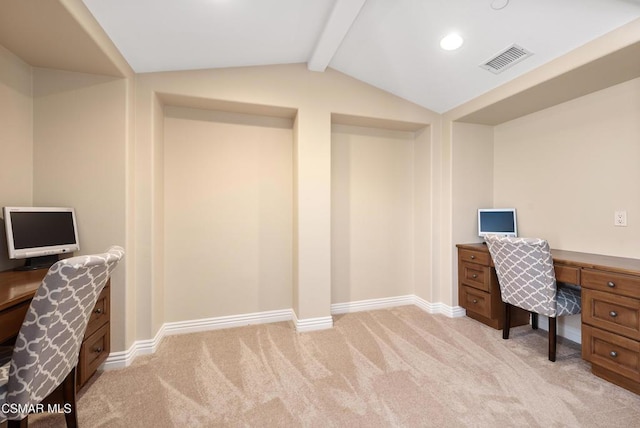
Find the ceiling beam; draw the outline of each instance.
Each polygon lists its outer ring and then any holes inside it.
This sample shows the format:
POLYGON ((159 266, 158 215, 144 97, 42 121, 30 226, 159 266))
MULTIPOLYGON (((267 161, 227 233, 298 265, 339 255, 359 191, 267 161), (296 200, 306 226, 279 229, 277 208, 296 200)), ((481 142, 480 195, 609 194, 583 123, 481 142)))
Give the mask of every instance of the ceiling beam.
POLYGON ((337 51, 344 38, 355 21, 366 0, 337 0, 332 10, 327 22, 307 64, 309 70, 323 72, 326 68, 337 51))

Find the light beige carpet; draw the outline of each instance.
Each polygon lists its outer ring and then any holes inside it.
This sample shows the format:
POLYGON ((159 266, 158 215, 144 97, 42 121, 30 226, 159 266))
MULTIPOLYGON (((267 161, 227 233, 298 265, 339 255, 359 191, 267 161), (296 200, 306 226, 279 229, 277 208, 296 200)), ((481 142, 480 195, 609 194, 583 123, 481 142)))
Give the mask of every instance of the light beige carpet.
MULTIPOLYGON (((523 327, 513 329, 510 340, 502 340, 500 332, 467 318, 450 319, 440 315, 429 315, 413 305, 390 309, 336 316, 334 329, 300 334, 287 322, 168 337, 164 339, 155 355, 137 358, 133 365, 125 369, 105 372, 95 377, 79 395, 79 419, 82 427, 205 427, 213 426, 288 427, 376 427, 381 426, 434 427, 571 427, 640 426, 640 397, 592 375, 588 364, 581 360, 578 345, 560 341, 556 364, 547 360, 546 332, 523 327)), ((33 428, 64 425, 62 416, 37 416, 29 419, 33 428)))

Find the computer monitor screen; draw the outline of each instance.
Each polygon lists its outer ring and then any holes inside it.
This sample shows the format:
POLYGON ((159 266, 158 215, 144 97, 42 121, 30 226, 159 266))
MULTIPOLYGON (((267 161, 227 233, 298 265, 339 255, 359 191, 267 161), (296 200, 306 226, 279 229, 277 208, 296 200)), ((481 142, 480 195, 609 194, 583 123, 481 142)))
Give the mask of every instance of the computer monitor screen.
POLYGON ((496 234, 517 237, 517 227, 516 210, 513 208, 508 208, 504 209, 478 209, 478 234, 482 237, 488 234, 496 234))
POLYGON ((4 207, 3 211, 7 240, 8 255, 10 259, 28 259, 69 253, 79 250, 79 245, 75 212, 73 208, 44 207, 4 207))

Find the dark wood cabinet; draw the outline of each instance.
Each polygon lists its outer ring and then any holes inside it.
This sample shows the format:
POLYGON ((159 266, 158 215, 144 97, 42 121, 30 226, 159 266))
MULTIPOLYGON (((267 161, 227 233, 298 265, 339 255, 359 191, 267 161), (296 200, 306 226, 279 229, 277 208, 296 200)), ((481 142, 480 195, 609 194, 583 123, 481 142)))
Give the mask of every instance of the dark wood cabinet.
POLYGON ((76 377, 78 388, 81 388, 91 378, 98 368, 108 357, 110 350, 110 282, 108 282, 101 293, 94 308, 86 329, 82 345, 79 354, 76 377))
POLYGON ((582 357, 591 363, 594 374, 625 387, 640 394, 640 276, 609 272, 596 269, 584 269, 582 275, 582 357))
MULTIPOLYGON (((467 316, 483 323, 496 329, 503 329, 503 322, 504 306, 501 299, 500 290, 494 266, 487 248, 481 244, 458 244, 458 283, 459 305, 465 309, 467 316)), ((511 316, 511 327, 529 323, 529 313, 519 308, 513 308, 511 316)))

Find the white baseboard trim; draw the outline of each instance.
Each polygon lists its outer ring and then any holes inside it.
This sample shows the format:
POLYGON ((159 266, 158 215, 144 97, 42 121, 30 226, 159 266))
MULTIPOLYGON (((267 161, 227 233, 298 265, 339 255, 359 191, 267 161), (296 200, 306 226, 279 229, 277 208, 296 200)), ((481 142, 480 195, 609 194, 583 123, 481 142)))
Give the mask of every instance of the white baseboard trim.
POLYGON ((237 327, 249 325, 288 321, 292 320, 293 311, 290 309, 277 310, 228 316, 216 317, 203 319, 166 323, 163 326, 165 335, 170 335, 192 333, 220 329, 237 327))
MULTIPOLYGON (((557 322, 557 335, 565 338, 571 341, 576 343, 581 344, 581 329, 574 326, 568 325, 563 322, 561 316, 557 322)), ((549 326, 548 318, 544 316, 538 316, 538 324, 539 328, 548 332, 549 326)))
POLYGON ((198 332, 257 324, 287 321, 291 321, 293 317, 293 311, 290 309, 254 313, 210 318, 167 323, 163 324, 153 339, 149 340, 138 340, 126 351, 112 352, 102 366, 103 370, 108 370, 122 368, 129 366, 137 356, 146 355, 155 353, 160 343, 165 336, 198 332))
POLYGON ((330 310, 332 315, 380 309, 414 304, 415 296, 413 295, 407 295, 403 296, 399 296, 386 298, 371 299, 351 302, 332 304, 330 310))
POLYGON ((462 307, 458 306, 450 306, 443 303, 431 303, 425 300, 418 296, 414 296, 414 304, 426 312, 432 314, 441 314, 451 318, 461 317, 466 315, 466 311, 462 307))
POLYGON ((333 320, 332 316, 301 319, 298 319, 295 311, 292 311, 293 317, 293 321, 297 332, 305 332, 316 331, 325 329, 329 329, 333 327, 333 320))
MULTIPOLYGON (((123 368, 131 365, 136 357, 155 353, 160 343, 165 336, 198 332, 257 324, 287 321, 293 321, 297 332, 307 332, 333 328, 333 320, 332 316, 298 319, 293 309, 278 310, 202 319, 167 323, 163 324, 153 339, 138 340, 126 351, 112 352, 102 366, 104 370, 123 368)), ((429 314, 443 314, 449 317, 457 317, 466 315, 464 309, 458 306, 454 307, 441 303, 431 303, 415 295, 406 295, 393 297, 334 304, 330 308, 331 314, 340 314, 409 305, 414 304, 429 314)))
POLYGON ((132 364, 135 358, 139 356, 152 354, 156 352, 157 348, 165 335, 164 329, 165 325, 163 324, 153 339, 141 340, 135 342, 127 351, 111 352, 102 367, 103 370, 108 370, 124 368, 132 364))

